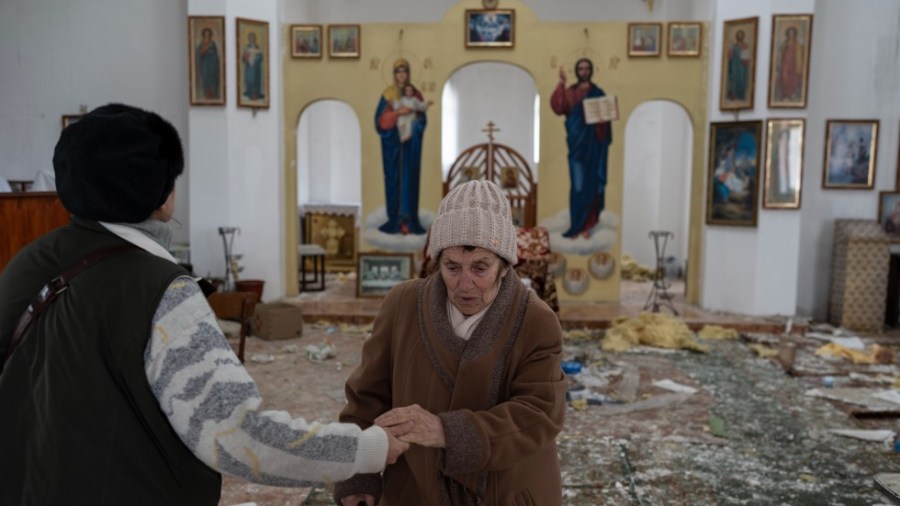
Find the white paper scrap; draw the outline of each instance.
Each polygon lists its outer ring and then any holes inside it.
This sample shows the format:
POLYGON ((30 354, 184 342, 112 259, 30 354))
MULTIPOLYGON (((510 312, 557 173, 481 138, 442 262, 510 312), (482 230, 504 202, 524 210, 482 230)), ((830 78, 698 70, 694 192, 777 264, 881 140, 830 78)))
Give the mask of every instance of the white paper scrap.
POLYGON ((849 349, 860 350, 865 350, 865 345, 860 338, 855 336, 849 337, 835 337, 831 338, 831 342, 842 346, 849 349))
POLYGON ((657 380, 652 383, 654 386, 675 392, 681 392, 691 394, 697 393, 697 389, 689 386, 677 383, 669 379, 665 379, 663 380, 657 380))
POLYGON ((874 397, 894 403, 900 404, 900 393, 896 390, 885 390, 872 394, 873 398, 874 397))
POLYGON ((846 429, 832 429, 828 431, 834 434, 868 441, 881 442, 894 439, 895 433, 890 430, 868 430, 846 429))

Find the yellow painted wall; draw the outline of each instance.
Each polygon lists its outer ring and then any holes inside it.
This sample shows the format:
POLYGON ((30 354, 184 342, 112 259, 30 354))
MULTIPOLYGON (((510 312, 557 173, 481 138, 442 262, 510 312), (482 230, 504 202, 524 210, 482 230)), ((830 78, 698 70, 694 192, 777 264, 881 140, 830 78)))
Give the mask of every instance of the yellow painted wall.
MULTIPOLYGON (((429 109, 422 159, 420 207, 436 213, 441 197, 441 95, 444 85, 455 70, 470 63, 482 61, 506 62, 519 66, 532 76, 541 99, 538 222, 568 207, 569 178, 563 118, 553 114, 548 100, 558 81, 558 65, 566 67, 569 85, 574 82, 573 63, 583 55, 592 59, 595 66, 594 82, 608 94, 618 96, 621 119, 613 124, 614 141, 610 149, 606 202, 607 209, 621 217, 625 125, 632 111, 647 100, 670 100, 682 105, 692 119, 694 141, 692 171, 688 279, 688 301, 698 300, 700 240, 703 207, 708 48, 708 26, 704 25, 703 50, 700 58, 668 58, 664 54, 657 58, 628 58, 627 53, 627 23, 540 22, 529 8, 517 0, 504 0, 503 9, 515 9, 515 48, 479 49, 465 47, 465 10, 481 8, 479 1, 464 0, 449 10, 439 24, 362 24, 360 60, 335 60, 324 55, 321 60, 291 59, 289 47, 283 50, 285 140, 285 250, 288 294, 296 294, 298 226, 296 183, 296 129, 303 110, 317 100, 332 99, 346 102, 356 113, 361 123, 362 218, 384 203, 384 195, 379 138, 374 129, 374 115, 381 92, 392 81, 391 64, 401 55, 410 61, 412 81, 434 105, 429 109)), ((618 301, 619 297, 619 268, 611 278, 603 281, 591 280, 590 290, 578 297, 569 296, 558 283, 560 300, 618 301)), ((587 268, 587 256, 567 256, 567 266, 587 268)), ((621 230, 613 252, 618 266, 621 250, 621 230)), ((289 44, 289 27, 284 25, 282 40, 289 44)), ((369 247, 361 243, 360 252, 369 247)))

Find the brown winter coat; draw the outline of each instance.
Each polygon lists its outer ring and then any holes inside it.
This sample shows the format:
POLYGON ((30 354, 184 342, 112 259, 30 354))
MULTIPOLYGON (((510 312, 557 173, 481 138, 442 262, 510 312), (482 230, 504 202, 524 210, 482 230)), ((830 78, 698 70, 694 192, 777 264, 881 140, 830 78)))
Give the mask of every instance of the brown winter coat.
POLYGON ((347 381, 346 391, 348 402, 339 419, 366 427, 379 415, 392 408, 416 404, 440 416, 445 432, 447 448, 439 449, 412 445, 396 464, 389 466, 382 475, 359 475, 336 485, 335 499, 359 492, 380 496, 382 506, 433 505, 557 505, 561 503, 560 470, 555 439, 562 426, 565 407, 565 379, 560 367, 562 340, 558 319, 545 303, 521 284, 515 275, 505 276, 495 300, 468 341, 454 335, 447 312, 447 290, 438 272, 426 279, 411 280, 393 289, 384 300, 370 337, 363 347, 362 362, 347 381))

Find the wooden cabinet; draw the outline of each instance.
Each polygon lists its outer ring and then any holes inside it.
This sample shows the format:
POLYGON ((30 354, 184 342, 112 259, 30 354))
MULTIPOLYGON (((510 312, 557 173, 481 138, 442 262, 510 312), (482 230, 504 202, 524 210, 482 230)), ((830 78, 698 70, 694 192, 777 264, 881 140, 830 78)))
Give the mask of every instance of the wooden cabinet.
POLYGON ((0 194, 0 271, 4 268, 11 259, 21 248, 42 235, 69 222, 69 213, 62 205, 56 192, 18 192, 0 194))

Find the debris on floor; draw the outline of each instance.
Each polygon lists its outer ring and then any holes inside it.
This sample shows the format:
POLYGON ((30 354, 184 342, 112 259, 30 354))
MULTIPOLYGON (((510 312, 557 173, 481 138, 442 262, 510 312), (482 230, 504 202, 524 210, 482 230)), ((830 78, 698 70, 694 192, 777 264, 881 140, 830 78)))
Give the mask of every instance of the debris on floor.
POLYGON ((318 344, 312 344, 308 345, 304 348, 307 353, 307 357, 310 361, 318 363, 324 362, 326 360, 335 356, 335 348, 333 344, 330 340, 326 340, 318 344))
MULTIPOLYGON (((558 438, 564 505, 606 506, 664 504, 669 506, 787 504, 882 504, 888 502, 873 484, 873 476, 900 467, 900 452, 894 450, 892 434, 900 434, 900 394, 896 364, 856 364, 846 359, 815 355, 817 349, 830 341, 793 334, 741 333, 738 339, 704 341, 707 353, 695 353, 691 347, 659 350, 654 339, 637 337, 634 346, 613 353, 603 348, 612 330, 566 331, 562 357, 570 364, 568 405, 563 429, 558 438), (790 354, 793 364, 789 369, 782 365, 790 354), (696 392, 676 391, 683 386, 696 392), (761 356, 753 348, 768 350, 761 356), (829 375, 833 387, 824 386, 829 375), (812 389, 821 394, 806 395, 812 389)), ((344 404, 343 383, 361 359, 363 333, 334 323, 306 326, 303 338, 277 343, 252 338, 247 341, 247 355, 272 355, 278 359, 268 364, 246 363, 264 398, 264 409, 280 409, 309 420, 334 421, 344 404), (286 346, 304 346, 310 343, 328 343, 344 367, 324 367, 310 362, 303 354, 286 350, 286 346)), ((221 504, 253 502, 260 506, 295 504, 318 506, 334 504, 324 487, 301 489, 263 487, 224 476, 221 504)), ((665 325, 655 321, 631 323, 628 334, 667 333, 665 325)), ((894 353, 897 347, 889 339, 860 335, 866 347, 876 343, 894 353)), ((682 334, 697 343, 692 331, 682 334)))
POLYGON ((774 357, 778 355, 778 350, 763 344, 750 344, 749 346, 754 353, 763 358, 770 358, 774 357))
POLYGON ((890 442, 890 448, 893 448, 893 442, 896 436, 894 431, 885 429, 879 430, 844 429, 830 429, 829 432, 837 435, 873 442, 885 443, 890 442))
POLYGON ((623 279, 634 281, 649 281, 654 280, 655 270, 647 266, 638 263, 634 258, 627 254, 623 254, 621 261, 621 275, 623 279))
POLYGON ((892 351, 877 344, 870 345, 867 350, 861 349, 850 348, 834 342, 819 347, 815 353, 821 356, 827 356, 847 359, 851 361, 855 364, 886 364, 893 363, 894 357, 892 351))
POLYGON ((708 352, 708 347, 697 342, 694 334, 681 319, 666 313, 656 313, 642 312, 637 318, 621 317, 615 319, 602 342, 602 350, 607 351, 625 351, 639 345, 646 345, 669 349, 684 349, 701 352, 708 352))
POLYGON ((735 339, 739 338, 739 333, 734 328, 727 328, 716 325, 705 325, 697 332, 697 336, 702 339, 709 340, 735 339))
POLYGON ((663 389, 675 392, 680 392, 690 394, 695 394, 698 390, 692 387, 675 382, 669 379, 664 379, 662 380, 657 380, 652 382, 652 385, 663 389))

